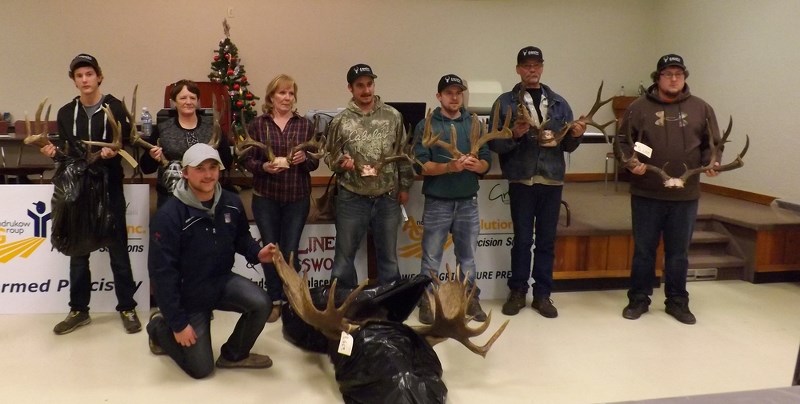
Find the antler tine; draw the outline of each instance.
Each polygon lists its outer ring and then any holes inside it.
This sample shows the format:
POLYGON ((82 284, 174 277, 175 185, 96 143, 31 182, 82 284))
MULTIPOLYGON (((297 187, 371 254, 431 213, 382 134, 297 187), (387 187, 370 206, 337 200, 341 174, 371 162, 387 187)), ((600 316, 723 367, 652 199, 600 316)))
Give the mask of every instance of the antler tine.
POLYGON ((366 285, 366 281, 361 282, 358 287, 348 295, 339 308, 335 308, 335 299, 337 282, 335 278, 328 292, 328 298, 326 307, 322 312, 314 306, 308 286, 308 270, 305 270, 302 280, 292 265, 285 261, 279 248, 277 247, 272 259, 277 271, 284 283, 284 290, 291 306, 301 319, 308 324, 320 330, 327 338, 335 340, 339 338, 341 332, 351 333, 357 330, 360 326, 346 319, 345 315, 351 304, 366 285))
POLYGON ((594 127, 598 129, 603 133, 605 133, 605 128, 612 124, 616 122, 616 119, 612 119, 612 120, 603 124, 598 124, 594 119, 594 114, 603 106, 607 104, 613 100, 613 96, 605 100, 601 101, 602 90, 605 83, 602 80, 598 89, 595 102, 590 110, 588 114, 578 119, 578 120, 594 127))
POLYGON ((732 117, 729 118, 729 123, 721 139, 719 144, 714 143, 714 138, 710 130, 710 124, 707 123, 709 141, 709 145, 711 149, 711 156, 708 165, 689 170, 688 167, 679 179, 684 181, 692 176, 708 170, 713 170, 718 172, 729 171, 742 167, 744 165, 743 158, 749 148, 749 135, 746 135, 746 143, 743 149, 732 162, 724 165, 715 166, 715 163, 717 163, 719 150, 728 140, 727 140, 732 130, 732 117))
MULTIPOLYGON (((211 146, 215 149, 217 149, 219 145, 221 137, 221 126, 219 121, 220 119, 220 113, 217 107, 217 99, 216 95, 212 95, 212 105, 213 123, 212 136, 208 143, 211 146)), ((241 115, 244 117, 244 114, 241 115)), ((243 123, 244 125, 244 118, 243 123)))
MULTIPOLYGON (((244 135, 242 140, 238 135, 234 137, 235 141, 234 150, 237 155, 242 156, 248 152, 254 147, 256 147, 264 151, 270 161, 274 160, 274 156, 271 151, 271 148, 265 144, 254 140, 250 135, 245 122, 244 115, 241 118, 241 126, 243 135, 244 135)), ((267 141, 269 141, 268 132, 267 128, 267 141)))
MULTIPOLYGON (((619 140, 615 136, 615 141, 614 146, 618 157, 624 166, 631 167, 641 163, 636 156, 636 151, 632 149, 632 153, 630 157, 626 158, 619 144, 619 140)), ((672 178, 661 168, 649 164, 645 164, 647 170, 656 173, 661 177, 665 184, 665 185, 670 182, 672 178)), ((626 136, 629 146, 630 144, 632 148, 634 144, 631 134, 631 125, 627 124, 626 136)))
MULTIPOLYGON (((492 130, 478 137, 476 141, 472 142, 471 141, 470 154, 477 157, 479 151, 482 146, 492 140, 499 139, 509 139, 513 137, 513 133, 510 128, 511 116, 511 107, 509 107, 507 111, 503 126, 501 129, 497 128, 499 117, 499 108, 492 108, 496 110, 493 114, 492 123, 492 130)), ((485 124, 478 123, 477 115, 473 114, 473 129, 476 125, 483 130, 480 131, 485 132, 485 124)))
POLYGON ((122 133, 121 123, 117 121, 109 107, 104 105, 100 107, 105 113, 112 130, 112 142, 90 141, 86 140, 82 140, 83 143, 87 145, 110 148, 114 150, 120 150, 122 147, 122 138, 121 131, 122 133))
MULTIPOLYGON (((26 112, 25 117, 25 127, 28 135, 23 139, 23 144, 35 146, 40 148, 50 144, 48 129, 49 115, 52 107, 48 105, 45 117, 45 121, 41 123, 41 112, 48 100, 46 97, 39 105, 35 117, 34 130, 33 132, 31 124, 26 112)), ((57 148, 57 153, 61 153, 61 150, 57 148)))

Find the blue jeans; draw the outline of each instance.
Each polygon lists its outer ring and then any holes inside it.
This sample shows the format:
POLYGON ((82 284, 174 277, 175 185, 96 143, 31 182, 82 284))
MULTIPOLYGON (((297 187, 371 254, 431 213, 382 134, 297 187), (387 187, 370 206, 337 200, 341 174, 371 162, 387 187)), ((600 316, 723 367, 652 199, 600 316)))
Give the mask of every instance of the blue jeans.
POLYGON ((531 276, 531 263, 533 260, 533 296, 545 298, 550 296, 553 282, 553 269, 556 234, 560 209, 563 186, 559 186, 536 184, 530 186, 518 183, 509 183, 510 210, 514 233, 514 244, 511 250, 511 265, 512 273, 507 283, 509 289, 527 293, 528 287, 528 281, 531 276))
MULTIPOLYGON (((132 272, 128 249, 128 241, 125 210, 125 200, 121 190, 112 189, 110 193, 110 202, 109 206, 113 213, 114 226, 113 235, 113 241, 106 249, 109 255, 114 284, 114 289, 117 299, 116 311, 125 311, 134 309, 138 304, 134 299, 136 287, 132 272)), ((70 257, 70 300, 69 305, 71 310, 82 311, 89 311, 89 305, 91 297, 91 274, 89 262, 90 254, 70 257)))
POLYGON ((424 201, 421 271, 422 275, 431 276, 431 272, 438 274, 440 269, 443 254, 448 235, 452 234, 452 238, 456 260, 463 274, 467 274, 469 282, 474 284, 476 271, 475 255, 480 227, 477 198, 454 200, 442 199, 426 196, 424 201))
MULTIPOLYGON (((251 350, 264 327, 271 308, 271 303, 266 293, 251 281, 237 274, 233 274, 226 283, 222 295, 214 308, 219 310, 243 313, 228 340, 221 348, 221 356, 230 361, 239 361, 248 357, 251 350)), ((190 376, 198 379, 208 376, 214 369, 214 356, 212 348, 210 330, 211 312, 198 312, 189 314, 189 321, 197 336, 196 344, 185 348, 178 344, 172 330, 163 317, 157 317, 148 323, 147 330, 150 337, 190 376)))
MULTIPOLYGON (((294 252, 294 268, 299 270, 299 260, 297 253, 299 244, 308 214, 310 205, 310 198, 303 198, 297 201, 285 203, 278 202, 262 196, 253 195, 251 207, 253 212, 254 219, 261 235, 262 245, 270 243, 277 243, 283 254, 288 259, 290 252, 294 252)), ((262 264, 267 292, 272 301, 286 300, 283 290, 283 283, 276 271, 274 264, 262 264)))
POLYGON ((396 248, 399 226, 401 219, 400 206, 395 194, 388 194, 376 197, 363 196, 353 193, 339 186, 336 201, 336 218, 335 222, 336 238, 334 262, 330 280, 337 279, 338 286, 348 288, 356 288, 358 281, 354 263, 355 256, 361 242, 369 229, 372 233, 376 252, 377 263, 378 285, 384 285, 400 279, 396 248))
POLYGON ((666 298, 687 297, 686 282, 688 266, 688 253, 698 208, 698 200, 686 201, 670 201, 631 196, 632 228, 634 243, 634 251, 631 272, 631 288, 628 292, 629 299, 643 299, 652 294, 655 277, 656 253, 660 238, 663 234, 665 259, 664 273, 665 293, 666 298))

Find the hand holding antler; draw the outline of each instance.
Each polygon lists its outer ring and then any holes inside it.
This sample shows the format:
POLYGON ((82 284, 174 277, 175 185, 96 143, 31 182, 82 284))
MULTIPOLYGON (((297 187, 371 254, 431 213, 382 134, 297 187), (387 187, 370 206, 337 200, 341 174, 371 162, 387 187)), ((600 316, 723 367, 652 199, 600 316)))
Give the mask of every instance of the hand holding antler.
POLYGON ((117 121, 109 107, 104 105, 100 107, 104 112, 112 132, 112 142, 107 142, 82 140, 83 143, 91 147, 91 146, 102 147, 99 151, 92 152, 87 149, 86 161, 91 164, 101 158, 106 159, 111 158, 117 155, 118 151, 122 149, 122 130, 121 123, 117 121))
POLYGON ((48 104, 44 122, 41 121, 41 114, 47 101, 46 97, 39 105, 36 111, 33 130, 26 114, 26 130, 28 134, 24 140, 23 139, 24 144, 39 147, 41 153, 53 159, 58 154, 65 154, 49 140, 48 125, 49 117, 51 108, 48 104))

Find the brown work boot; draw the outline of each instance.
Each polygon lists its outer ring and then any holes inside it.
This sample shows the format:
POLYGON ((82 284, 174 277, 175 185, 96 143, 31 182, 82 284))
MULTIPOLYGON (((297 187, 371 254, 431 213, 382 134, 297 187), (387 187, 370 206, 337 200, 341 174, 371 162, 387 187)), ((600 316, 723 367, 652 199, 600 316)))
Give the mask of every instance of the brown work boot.
POLYGON ((272 367, 272 361, 269 356, 252 353, 250 353, 248 357, 238 361, 230 361, 221 356, 220 356, 216 362, 216 367, 221 368, 243 368, 260 369, 272 367))
POLYGON ((89 324, 91 321, 88 311, 83 311, 71 310, 63 321, 60 322, 53 328, 54 334, 61 335, 69 333, 81 326, 89 324))
POLYGON ((127 333, 136 333, 142 330, 141 324, 135 309, 120 311, 120 316, 124 327, 127 333))
POLYGON ((502 309, 502 313, 510 316, 518 314, 521 309, 526 306, 526 292, 515 290, 511 290, 508 297, 507 301, 503 304, 502 309))
POLYGON ((273 323, 275 322, 280 318, 281 314, 282 306, 282 302, 280 301, 274 301, 269 315, 267 319, 267 323, 273 323))
POLYGON ((467 314, 469 316, 475 321, 480 322, 485 322, 487 318, 487 314, 483 310, 477 297, 473 297, 475 298, 471 299, 468 305, 467 314))

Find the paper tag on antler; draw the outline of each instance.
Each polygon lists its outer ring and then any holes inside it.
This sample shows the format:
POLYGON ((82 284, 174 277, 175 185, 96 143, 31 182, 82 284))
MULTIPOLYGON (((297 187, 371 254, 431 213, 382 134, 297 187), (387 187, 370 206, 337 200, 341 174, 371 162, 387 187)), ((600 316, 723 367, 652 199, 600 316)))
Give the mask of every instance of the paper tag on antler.
POLYGON ((350 356, 352 351, 353 345, 353 337, 349 334, 343 331, 341 334, 341 336, 338 349, 338 353, 348 356, 350 356))
POLYGON ((634 146, 634 150, 639 153, 649 158, 651 157, 652 153, 652 148, 644 144, 639 142, 635 142, 634 146))

